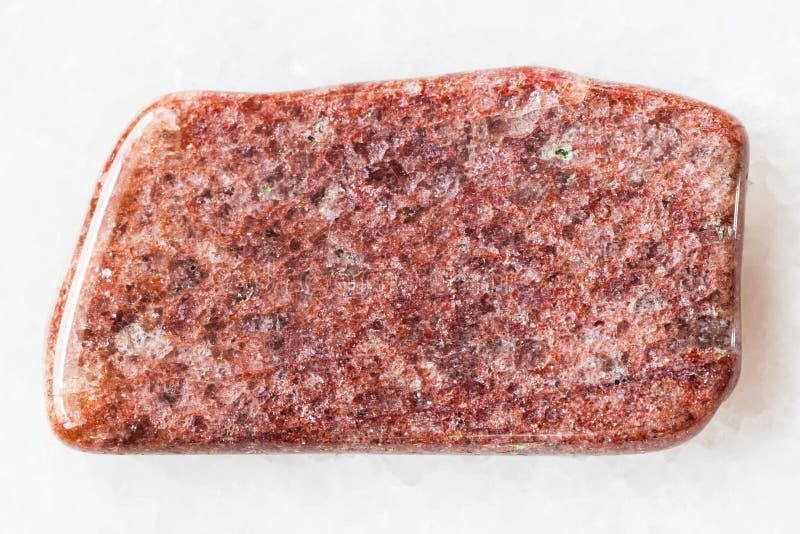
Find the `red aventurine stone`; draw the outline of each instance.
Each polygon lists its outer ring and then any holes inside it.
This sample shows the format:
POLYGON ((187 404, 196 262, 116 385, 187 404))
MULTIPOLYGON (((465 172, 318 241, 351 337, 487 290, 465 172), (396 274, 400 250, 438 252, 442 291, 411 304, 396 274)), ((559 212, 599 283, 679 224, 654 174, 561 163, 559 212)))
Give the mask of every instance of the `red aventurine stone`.
POLYGON ((161 98, 137 118, 120 141, 104 170, 52 321, 47 352, 49 412, 55 433, 69 444, 90 451, 139 452, 346 450, 360 451, 585 452, 644 451, 674 444, 698 432, 733 388, 739 367, 738 273, 747 146, 745 131, 732 117, 707 105, 656 90, 598 82, 543 68, 514 68, 417 80, 370 83, 283 94, 185 93, 161 98))

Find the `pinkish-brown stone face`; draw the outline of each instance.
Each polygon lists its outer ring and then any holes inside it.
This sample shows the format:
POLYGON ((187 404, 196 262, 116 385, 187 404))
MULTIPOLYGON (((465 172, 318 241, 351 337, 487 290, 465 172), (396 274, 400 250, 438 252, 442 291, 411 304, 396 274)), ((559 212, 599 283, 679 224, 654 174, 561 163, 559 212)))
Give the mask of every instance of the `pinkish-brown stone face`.
POLYGON ((52 322, 47 352, 49 411, 55 432, 68 443, 85 450, 114 452, 271 451, 308 450, 592 453, 648 450, 675 444, 699 431, 733 387, 739 369, 738 260, 741 243, 743 187, 747 169, 745 132, 732 117, 708 106, 661 91, 589 81, 550 69, 516 68, 416 80, 360 84, 313 91, 259 95, 196 93, 167 96, 151 106, 132 124, 105 168, 52 322))

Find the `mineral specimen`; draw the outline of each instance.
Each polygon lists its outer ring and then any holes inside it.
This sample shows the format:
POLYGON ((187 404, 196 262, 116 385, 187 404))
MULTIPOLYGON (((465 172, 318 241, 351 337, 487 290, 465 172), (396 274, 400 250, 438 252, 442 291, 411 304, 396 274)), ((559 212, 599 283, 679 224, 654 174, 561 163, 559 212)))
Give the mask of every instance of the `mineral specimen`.
POLYGON ((47 352, 49 416, 57 436, 77 448, 105 452, 373 451, 592 453, 652 450, 678 443, 700 430, 734 386, 739 368, 738 270, 747 161, 746 135, 735 119, 707 105, 656 90, 597 82, 545 68, 513 68, 424 79, 361 84, 282 94, 183 93, 164 97, 145 110, 125 133, 105 167, 52 321, 47 352))

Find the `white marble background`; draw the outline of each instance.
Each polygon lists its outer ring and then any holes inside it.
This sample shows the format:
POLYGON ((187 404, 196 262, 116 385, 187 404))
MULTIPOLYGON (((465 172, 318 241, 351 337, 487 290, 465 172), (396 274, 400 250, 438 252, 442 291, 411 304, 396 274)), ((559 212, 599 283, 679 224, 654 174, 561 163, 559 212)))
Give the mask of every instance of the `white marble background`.
POLYGON ((0 532, 219 532, 518 532, 798 532, 800 425, 797 396, 800 392, 800 238, 800 12, 795 2, 683 2, 457 1, 356 2, 299 0, 263 1, 90 1, 0 0, 0 363, 0 532), (100 168, 124 127, 143 105, 165 92, 187 89, 275 91, 362 80, 416 76, 518 64, 548 65, 603 79, 640 83, 675 91, 713 103, 737 115, 750 131, 751 151, 743 283, 744 361, 740 384, 704 432, 688 444, 667 451, 636 456, 559 458, 347 455, 136 457, 93 456, 68 450, 50 434, 44 413, 42 378, 45 326, 100 168))

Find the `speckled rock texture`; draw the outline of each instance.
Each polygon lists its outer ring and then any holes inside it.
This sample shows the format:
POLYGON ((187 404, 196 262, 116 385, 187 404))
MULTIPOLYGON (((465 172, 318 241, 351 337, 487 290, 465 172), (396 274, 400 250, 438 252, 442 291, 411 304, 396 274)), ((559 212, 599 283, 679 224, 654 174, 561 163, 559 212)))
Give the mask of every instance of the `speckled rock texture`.
POLYGON ((746 135, 735 119, 707 105, 656 90, 597 82, 549 69, 513 68, 424 79, 360 84, 284 94, 185 93, 163 97, 143 112, 123 136, 104 170, 52 321, 47 348, 48 407, 54 431, 71 446, 101 452, 367 451, 558 453, 599 453, 652 450, 681 442, 701 429, 734 386, 740 363, 738 275, 747 157, 746 135))

